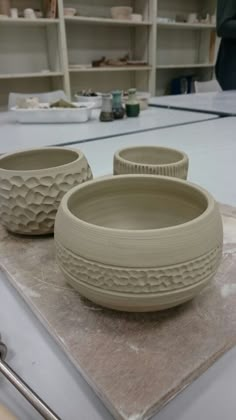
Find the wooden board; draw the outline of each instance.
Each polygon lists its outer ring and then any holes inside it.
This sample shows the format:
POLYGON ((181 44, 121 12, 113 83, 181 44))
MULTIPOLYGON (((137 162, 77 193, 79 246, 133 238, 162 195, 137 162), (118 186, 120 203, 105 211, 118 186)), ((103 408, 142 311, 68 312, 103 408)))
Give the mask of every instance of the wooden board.
POLYGON ((236 344, 236 283, 235 279, 236 265, 236 209, 222 206, 224 226, 224 253, 221 267, 213 282, 194 300, 175 309, 159 313, 143 314, 125 314, 103 309, 85 300, 66 284, 55 262, 53 238, 26 238, 13 236, 0 227, 0 257, 1 269, 7 273, 9 279, 65 351, 74 364, 117 419, 147 419, 195 379, 225 352, 236 344))

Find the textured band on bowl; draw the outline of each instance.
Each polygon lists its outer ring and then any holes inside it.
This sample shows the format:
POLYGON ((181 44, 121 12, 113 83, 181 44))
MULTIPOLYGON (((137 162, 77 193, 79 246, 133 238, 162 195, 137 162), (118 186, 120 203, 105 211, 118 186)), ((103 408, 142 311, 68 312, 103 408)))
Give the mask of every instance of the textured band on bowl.
POLYGON ((116 152, 113 161, 113 171, 114 175, 129 174, 145 174, 175 177, 183 179, 187 179, 189 163, 188 157, 184 152, 177 150, 168 148, 152 146, 144 146, 138 147, 139 146, 122 149, 116 152))

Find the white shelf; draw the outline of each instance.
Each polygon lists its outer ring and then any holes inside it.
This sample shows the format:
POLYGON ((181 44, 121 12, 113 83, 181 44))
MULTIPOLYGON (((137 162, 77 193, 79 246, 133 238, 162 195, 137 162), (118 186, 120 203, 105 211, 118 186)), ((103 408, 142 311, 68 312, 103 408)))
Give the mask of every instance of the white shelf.
POLYGON ((109 66, 99 67, 83 68, 69 67, 69 71, 72 72, 107 72, 134 71, 148 71, 152 69, 152 67, 147 65, 145 66, 127 66, 129 65, 125 66, 115 67, 109 66))
POLYGON ((79 23, 83 24, 87 24, 89 23, 99 25, 105 25, 126 26, 150 26, 153 24, 149 21, 135 22, 131 20, 117 20, 109 18, 89 17, 77 16, 71 17, 65 16, 65 22, 79 23))
POLYGON ((61 72, 32 72, 30 73, 24 73, 6 74, 0 74, 0 79, 12 79, 27 78, 31 78, 48 77, 52 77, 63 76, 63 73, 61 72))
POLYGON ((214 30, 216 29, 215 25, 211 24, 196 23, 196 24, 187 23, 171 22, 165 23, 161 22, 157 22, 157 27, 164 28, 177 29, 181 29, 200 30, 214 30))
POLYGON ((35 19, 17 18, 0 18, 0 25, 17 25, 36 26, 43 26, 48 25, 55 24, 59 22, 59 19, 55 19, 39 18, 35 19))
POLYGON ((194 63, 192 64, 171 64, 157 65, 156 68, 159 69, 173 69, 195 68, 207 68, 214 67, 214 64, 210 63, 198 63, 194 64, 194 63))

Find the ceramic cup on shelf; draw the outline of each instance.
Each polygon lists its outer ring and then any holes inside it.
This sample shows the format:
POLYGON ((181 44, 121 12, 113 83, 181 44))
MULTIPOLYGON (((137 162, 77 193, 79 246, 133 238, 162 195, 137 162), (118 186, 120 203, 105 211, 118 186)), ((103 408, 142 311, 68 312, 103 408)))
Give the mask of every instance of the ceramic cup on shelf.
POLYGON ((141 14, 138 14, 135 13, 131 14, 131 20, 135 22, 142 22, 143 18, 141 14))
POLYGON ((36 16, 34 10, 30 8, 28 8, 24 10, 24 17, 27 19, 36 19, 36 16))
POLYGON ((10 10, 10 14, 11 18, 16 19, 18 18, 18 9, 16 8, 11 8, 10 10))
POLYGON ((216 15, 215 14, 210 17, 210 22, 212 25, 216 25, 216 15))
POLYGON ((197 23, 198 19, 197 18, 197 13, 191 13, 188 15, 187 22, 187 23, 194 24, 192 23, 197 23))
POLYGON ((75 16, 77 12, 75 8, 64 8, 64 16, 71 17, 75 16))

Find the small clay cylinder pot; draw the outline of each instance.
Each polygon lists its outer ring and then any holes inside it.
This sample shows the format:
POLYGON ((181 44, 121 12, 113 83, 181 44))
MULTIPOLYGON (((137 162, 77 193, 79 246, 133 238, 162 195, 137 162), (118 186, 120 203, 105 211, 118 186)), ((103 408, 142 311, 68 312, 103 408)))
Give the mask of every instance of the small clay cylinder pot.
POLYGON ((177 150, 163 147, 149 146, 141 146, 139 147, 131 147, 120 150, 115 153, 113 163, 113 171, 114 175, 131 174, 140 174, 161 175, 175 177, 183 179, 187 179, 189 163, 188 157, 184 152, 177 150))

